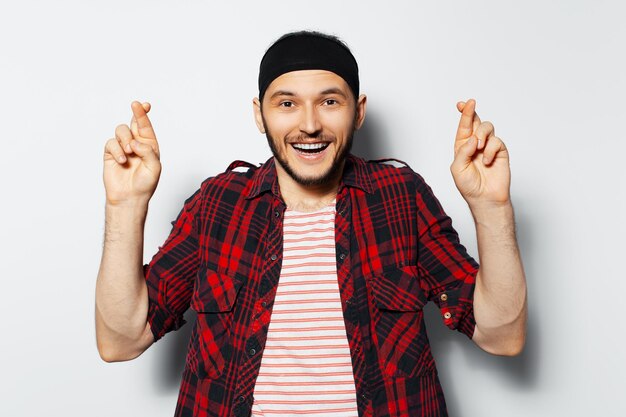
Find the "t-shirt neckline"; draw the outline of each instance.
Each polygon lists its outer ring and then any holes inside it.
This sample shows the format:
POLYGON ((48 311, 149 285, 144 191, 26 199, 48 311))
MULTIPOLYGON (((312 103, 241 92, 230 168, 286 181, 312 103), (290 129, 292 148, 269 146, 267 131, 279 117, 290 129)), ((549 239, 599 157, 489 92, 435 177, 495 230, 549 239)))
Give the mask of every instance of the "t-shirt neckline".
POLYGON ((318 214, 328 210, 330 208, 334 211, 336 204, 336 199, 333 199, 331 202, 324 206, 320 208, 313 211, 301 211, 289 208, 287 206, 286 211, 291 213, 292 214, 299 214, 297 215, 307 214, 309 215, 318 214))

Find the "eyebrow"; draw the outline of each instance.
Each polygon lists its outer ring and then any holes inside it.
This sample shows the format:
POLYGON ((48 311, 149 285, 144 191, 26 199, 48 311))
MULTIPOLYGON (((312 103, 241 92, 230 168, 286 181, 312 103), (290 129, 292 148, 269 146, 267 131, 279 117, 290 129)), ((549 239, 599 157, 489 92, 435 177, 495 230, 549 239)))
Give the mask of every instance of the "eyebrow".
POLYGON ((273 99, 278 96, 294 96, 296 95, 292 92, 283 90, 278 90, 271 95, 270 99, 273 99))
MULTIPOLYGON (((340 89, 336 87, 332 87, 324 90, 319 95, 337 94, 345 98, 347 98, 346 94, 340 89)), ((270 100, 276 98, 274 97, 283 96, 287 96, 294 97, 297 95, 296 94, 290 91, 284 90, 278 90, 271 95, 270 100)))
POLYGON ((321 95, 336 94, 337 94, 345 98, 347 98, 346 94, 340 89, 335 87, 324 90, 324 91, 321 92, 321 95))

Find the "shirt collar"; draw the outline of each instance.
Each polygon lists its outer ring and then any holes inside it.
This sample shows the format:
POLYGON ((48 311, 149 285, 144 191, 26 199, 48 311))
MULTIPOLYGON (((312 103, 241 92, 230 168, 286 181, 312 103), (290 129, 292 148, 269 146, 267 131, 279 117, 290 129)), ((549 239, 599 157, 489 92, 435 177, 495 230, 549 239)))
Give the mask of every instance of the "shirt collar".
MULTIPOLYGON (((339 187, 338 192, 340 192, 344 186, 359 188, 364 191, 371 194, 373 192, 370 177, 369 167, 366 161, 351 154, 347 155, 342 177, 339 187)), ((271 157, 256 170, 252 177, 252 184, 249 190, 246 198, 251 199, 256 197, 265 192, 270 191, 278 198, 280 195, 274 158, 275 157, 271 157)))

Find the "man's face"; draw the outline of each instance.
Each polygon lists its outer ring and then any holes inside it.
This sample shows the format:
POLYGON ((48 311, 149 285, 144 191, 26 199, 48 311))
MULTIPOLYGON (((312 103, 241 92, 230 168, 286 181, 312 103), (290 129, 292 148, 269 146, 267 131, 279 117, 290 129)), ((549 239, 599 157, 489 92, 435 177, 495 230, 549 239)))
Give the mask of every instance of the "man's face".
POLYGON ((361 95, 356 103, 351 90, 343 78, 331 72, 323 70, 302 70, 283 74, 274 80, 267 89, 262 104, 255 99, 255 113, 259 129, 265 134, 276 161, 293 180, 304 186, 324 185, 337 178, 343 166, 343 162, 351 148, 354 131, 362 125, 365 108, 365 96, 361 95))

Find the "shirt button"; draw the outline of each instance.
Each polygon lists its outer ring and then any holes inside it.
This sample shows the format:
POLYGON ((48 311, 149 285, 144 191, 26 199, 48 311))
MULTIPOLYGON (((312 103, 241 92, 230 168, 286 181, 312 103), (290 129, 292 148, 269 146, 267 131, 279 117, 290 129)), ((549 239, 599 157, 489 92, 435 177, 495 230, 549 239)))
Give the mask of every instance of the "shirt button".
POLYGON ((256 350, 253 348, 249 350, 249 354, 250 356, 254 356, 256 354, 256 350))
POLYGON ((274 213, 274 215, 276 218, 280 217, 280 213, 277 209, 274 213))
POLYGON ((452 315, 451 314, 450 312, 446 312, 444 315, 445 320, 446 319, 450 319, 452 315))
POLYGON ((245 402, 246 399, 245 396, 239 396, 238 401, 239 399, 240 404, 241 403, 245 402))
POLYGON ((274 255, 270 255, 272 256, 270 257, 272 261, 275 261, 277 259, 277 255, 273 254, 274 255))
POLYGON ((339 257, 342 261, 343 260, 346 258, 346 254, 345 253, 341 253, 339 257))
POLYGON ((444 294, 441 294, 440 298, 442 301, 446 301, 448 298, 447 294, 443 293, 444 294))
POLYGON ((267 307, 267 303, 268 302, 264 301, 261 303, 262 307, 267 307))

